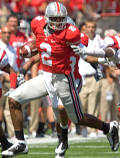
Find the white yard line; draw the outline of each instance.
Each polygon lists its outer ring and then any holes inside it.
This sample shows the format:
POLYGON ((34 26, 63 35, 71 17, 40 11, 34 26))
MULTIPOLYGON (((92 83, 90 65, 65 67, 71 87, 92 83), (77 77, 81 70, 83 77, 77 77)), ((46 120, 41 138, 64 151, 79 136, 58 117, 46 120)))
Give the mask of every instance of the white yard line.
MULTIPOLYGON (((57 138, 53 138, 49 136, 47 136, 43 138, 30 138, 26 139, 27 143, 30 144, 45 144, 43 143, 51 144, 59 142, 58 141, 58 139, 57 138)), ((80 143, 78 142, 87 142, 93 140, 91 141, 95 141, 99 142, 103 141, 103 137, 99 138, 101 137, 94 138, 88 137, 84 137, 73 135, 71 136, 69 136, 69 142, 71 143, 76 142, 80 143)), ((106 137, 105 139, 107 140, 106 137)))

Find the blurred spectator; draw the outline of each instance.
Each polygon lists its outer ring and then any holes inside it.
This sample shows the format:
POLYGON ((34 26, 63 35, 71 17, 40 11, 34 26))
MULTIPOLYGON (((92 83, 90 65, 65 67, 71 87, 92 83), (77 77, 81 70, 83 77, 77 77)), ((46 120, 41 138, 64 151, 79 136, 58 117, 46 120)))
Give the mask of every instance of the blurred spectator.
POLYGON ((75 20, 77 26, 79 26, 79 25, 82 21, 84 17, 84 11, 85 13, 84 6, 84 0, 70 0, 69 5, 69 10, 68 10, 71 17, 73 17, 71 18, 75 20))
POLYGON ((35 16, 40 15, 44 15, 45 9, 47 5, 47 1, 45 0, 28 0, 30 1, 30 5, 34 10, 35 15, 34 13, 35 16))
POLYGON ((118 75, 117 77, 115 70, 117 68, 113 67, 107 66, 105 68, 104 66, 105 78, 103 79, 102 80, 101 97, 101 98, 100 115, 102 120, 106 121, 117 120, 117 114, 118 112, 117 105, 119 101, 118 87, 120 87, 120 86, 117 82, 117 79, 118 75))
POLYGON ((120 13, 120 0, 108 0, 106 5, 107 7, 107 8, 106 12, 111 13, 120 13))
POLYGON ((12 3, 12 8, 13 12, 17 13, 21 13, 23 8, 24 8, 25 4, 26 1, 24 0, 14 0, 12 3), (23 4, 24 4, 24 5, 23 6, 23 4))
MULTIPOLYGON (((84 111, 97 117, 99 116, 100 101, 100 97, 101 83, 100 81, 103 76, 102 73, 101 69, 101 65, 93 61, 95 60, 89 56, 87 56, 85 60, 91 63, 87 63, 84 61, 80 60, 79 65, 79 71, 83 76, 83 86, 80 92, 80 97, 83 107, 84 111)), ((89 38, 88 44, 88 48, 90 48, 90 49, 94 47, 97 48, 101 48, 102 44, 102 40, 100 36, 101 35, 96 34, 96 28, 97 26, 95 21, 93 20, 87 20, 85 23, 85 31, 87 34, 89 38)), ((89 132, 90 136, 97 136, 97 131, 94 129, 89 128, 89 132)), ((85 131, 85 128, 81 130, 85 131)))
POLYGON ((8 4, 8 0, 1 0, 0 3, 0 26, 1 28, 4 24, 5 25, 7 18, 7 17, 10 13, 10 11, 7 4, 8 4))
MULTIPOLYGON (((9 32, 11 33, 9 37, 10 38, 9 41, 10 46, 12 46, 14 48, 15 52, 15 56, 16 58, 14 60, 17 60, 13 62, 17 63, 17 67, 19 68, 24 61, 22 58, 18 58, 20 57, 19 54, 19 50, 20 48, 24 43, 27 39, 25 35, 18 30, 18 19, 16 15, 11 15, 8 17, 7 26, 9 28, 9 32)), ((12 124, 12 122, 10 122, 11 118, 10 119, 9 106, 7 101, 3 102, 5 103, 5 108, 4 112, 7 124, 9 130, 8 133, 9 131, 9 135, 10 137, 14 136, 14 132, 12 124)), ((12 55, 9 54, 10 58, 11 63, 13 61, 12 55)), ((7 92, 9 89, 9 82, 7 86, 5 85, 7 87, 6 90, 7 92)), ((8 38, 8 34, 5 35, 7 35, 6 37, 8 38)))
POLYGON ((53 110, 52 105, 52 103, 49 96, 44 97, 42 99, 42 104, 43 102, 42 107, 42 109, 44 112, 45 124, 47 120, 48 121, 48 125, 50 125, 51 131, 52 132, 51 135, 52 137, 56 137, 55 123, 53 110))
POLYGON ((21 19, 20 21, 19 30, 24 33, 27 38, 31 37, 30 36, 30 26, 29 21, 28 23, 25 19, 21 19))
POLYGON ((41 98, 41 105, 40 105, 41 107, 39 109, 39 118, 38 127, 36 131, 36 137, 44 137, 45 131, 46 133, 45 128, 45 123, 49 129, 49 125, 50 126, 52 134, 51 136, 54 137, 56 136, 55 127, 54 115, 51 101, 49 97, 50 96, 46 96, 46 97, 41 98))
POLYGON ((30 7, 30 3, 29 5, 30 1, 29 3, 30 0, 13 0, 11 3, 11 8, 13 13, 17 14, 18 17, 21 18, 29 16, 27 15, 31 16, 32 15, 32 11, 30 7))
POLYGON ((43 124, 45 124, 45 123, 44 121, 42 125, 42 119, 40 122, 39 115, 39 109, 42 103, 42 99, 37 99, 33 101, 31 101, 30 106, 30 113, 29 128, 29 132, 32 137, 36 137, 36 132, 39 126, 40 127, 41 127, 42 132, 41 131, 40 130, 39 133, 40 134, 40 132, 43 133, 41 135, 42 136, 44 136, 44 132, 43 132, 44 128, 43 124))
MULTIPOLYGON (((29 128, 29 132, 31 136, 32 134, 32 137, 36 137, 36 132, 39 126, 42 128, 41 126, 44 124, 39 124, 39 120, 40 122, 39 117, 39 107, 40 107, 42 103, 42 99, 37 99, 30 102, 30 113, 29 128)), ((33 65, 30 70, 30 77, 32 78, 37 76, 38 74, 38 64, 40 63, 37 63, 33 65)))
POLYGON ((69 10, 71 14, 72 13, 79 11, 83 11, 83 9, 84 1, 82 0, 70 0, 69 6, 69 10))
POLYGON ((117 36, 120 37, 120 32, 119 33, 118 31, 117 36))
MULTIPOLYGON (((104 72, 105 74, 103 79, 102 80, 101 96, 101 100, 100 109, 101 119, 108 121, 110 121, 116 119, 117 121, 117 116, 118 112, 117 105, 119 101, 119 93, 120 85, 118 81, 119 79, 118 75, 120 74, 116 73, 116 67, 110 66, 104 66, 104 72)), ((107 29, 104 34, 106 35, 104 39, 104 47, 112 46, 113 47, 118 49, 119 47, 119 43, 120 39, 117 35, 116 37, 117 33, 116 30, 112 29, 107 29)))
POLYGON ((86 34, 86 26, 85 22, 82 22, 79 26, 80 32, 81 32, 86 34))
MULTIPOLYGON (((16 53, 13 47, 9 45, 9 41, 11 36, 11 34, 10 30, 8 26, 4 26, 3 28, 2 26, 1 33, 0 48, 3 49, 5 49, 8 57, 9 64, 13 67, 16 72, 18 72, 18 68, 16 62, 16 53)), ((5 73, 4 73, 0 76, 2 76, 3 90, 3 94, 0 100, 0 106, 3 107, 4 107, 4 116, 6 121, 9 137, 13 136, 13 132, 14 134, 13 129, 12 122, 10 117, 10 113, 9 110, 7 101, 5 96, 3 95, 9 90, 10 86, 9 79, 9 74, 5 73), (8 110, 5 109, 7 109, 8 107, 8 110)))
POLYGON ((11 32, 10 45, 12 45, 16 51, 17 60, 17 64, 19 68, 21 65, 22 63, 23 65, 24 60, 19 56, 19 52, 20 48, 24 43, 25 42, 27 41, 27 37, 23 34, 25 33, 20 32, 18 28, 18 17, 14 14, 13 14, 9 16, 7 22, 8 27, 9 27, 11 32))
POLYGON ((90 14, 92 15, 93 13, 93 17, 97 16, 97 14, 101 14, 102 13, 107 12, 108 6, 108 1, 110 0, 96 0, 98 1, 94 0, 86 0, 87 7, 88 9, 88 14, 90 10, 90 14))
POLYGON ((103 9, 104 5, 104 1, 106 0, 97 0, 99 1, 93 0, 70 0, 69 7, 69 13, 72 18, 76 20, 76 25, 79 26, 85 19, 89 19, 91 18, 95 20, 99 18, 100 18, 99 10, 98 12, 97 9, 100 10, 100 9, 102 10, 103 9), (100 4, 101 6, 102 8, 100 8, 100 4))
POLYGON ((104 34, 105 38, 107 36, 116 36, 117 35, 117 31, 113 29, 107 29, 108 30, 105 30, 104 34))
POLYGON ((9 62, 12 67, 14 67, 15 71, 18 72, 18 68, 16 62, 16 53, 15 49, 11 46, 10 46, 9 42, 11 37, 11 34, 10 30, 8 26, 3 26, 1 29, 1 34, 0 45, 0 49, 5 49, 8 57, 9 62))

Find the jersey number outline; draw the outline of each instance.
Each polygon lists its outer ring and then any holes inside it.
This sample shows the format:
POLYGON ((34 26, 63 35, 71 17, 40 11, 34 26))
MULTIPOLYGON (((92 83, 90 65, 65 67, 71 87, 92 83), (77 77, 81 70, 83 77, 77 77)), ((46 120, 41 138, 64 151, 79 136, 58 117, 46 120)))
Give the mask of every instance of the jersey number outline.
MULTIPOLYGON (((43 49, 44 49, 46 50, 42 52, 41 55, 42 63, 49 66, 52 66, 52 60, 48 58, 51 56, 51 48, 50 44, 46 43, 45 44, 44 42, 40 44, 40 48, 43 49)), ((74 71, 76 62, 76 58, 73 56, 70 57, 71 65, 70 63, 72 70, 73 73, 74 71)))
POLYGON ((42 63, 49 66, 52 66, 52 60, 48 58, 51 56, 51 48, 50 44, 46 43, 45 44, 44 42, 40 44, 40 48, 43 49, 45 49, 45 51, 43 51, 41 55, 42 63))

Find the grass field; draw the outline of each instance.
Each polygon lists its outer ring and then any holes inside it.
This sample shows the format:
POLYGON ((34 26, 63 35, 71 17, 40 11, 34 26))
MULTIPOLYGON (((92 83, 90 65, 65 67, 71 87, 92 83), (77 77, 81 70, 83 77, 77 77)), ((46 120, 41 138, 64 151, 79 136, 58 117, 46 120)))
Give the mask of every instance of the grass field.
MULTIPOLYGON (((111 151, 109 144, 106 139, 102 138, 103 139, 91 140, 80 142, 77 141, 77 142, 74 141, 70 142, 70 147, 68 151, 66 153, 66 158, 120 158, 120 153, 119 151, 115 152, 115 153, 111 151)), ((22 155, 16 156, 13 158, 54 158, 55 156, 54 150, 57 144, 56 143, 52 144, 54 143, 50 144, 41 144, 29 145, 29 154, 25 155, 22 155)))

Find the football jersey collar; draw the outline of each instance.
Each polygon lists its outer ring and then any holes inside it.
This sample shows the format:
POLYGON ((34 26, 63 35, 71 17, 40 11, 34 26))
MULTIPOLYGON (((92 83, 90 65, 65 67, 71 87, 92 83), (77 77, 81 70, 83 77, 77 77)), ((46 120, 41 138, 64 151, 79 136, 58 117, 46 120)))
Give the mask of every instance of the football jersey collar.
POLYGON ((45 25, 44 30, 45 35, 48 36, 54 33, 55 31, 51 29, 50 29, 48 25, 45 25))

